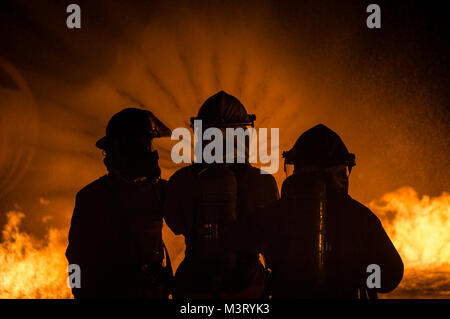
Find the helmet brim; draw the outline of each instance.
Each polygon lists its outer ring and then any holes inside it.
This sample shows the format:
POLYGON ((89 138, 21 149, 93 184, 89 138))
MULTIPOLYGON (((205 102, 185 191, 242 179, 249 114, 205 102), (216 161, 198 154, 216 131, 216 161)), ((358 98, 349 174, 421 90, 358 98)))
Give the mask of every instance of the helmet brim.
POLYGON ((100 149, 105 150, 106 148, 107 137, 105 136, 101 138, 95 143, 96 147, 100 149))
MULTIPOLYGON (((103 150, 107 149, 109 142, 118 139, 122 137, 140 136, 143 135, 149 136, 152 138, 169 137, 173 134, 170 128, 169 128, 163 123, 150 111, 143 109, 129 108, 123 110, 112 117, 108 124, 107 129, 107 134, 96 142, 96 147, 103 150), (122 115, 122 121, 124 115, 130 116, 130 113, 130 112, 134 112, 131 115, 133 115, 132 120, 136 120, 136 112, 145 112, 145 114, 148 118, 148 122, 144 123, 145 128, 134 127, 133 123, 125 122, 125 129, 119 125, 119 130, 114 131, 114 130, 109 131, 109 127, 111 126, 113 121, 116 121, 116 125, 119 118, 117 117, 122 115), (127 115, 123 113, 128 112, 127 115)), ((143 116, 140 113, 139 116, 143 116)))

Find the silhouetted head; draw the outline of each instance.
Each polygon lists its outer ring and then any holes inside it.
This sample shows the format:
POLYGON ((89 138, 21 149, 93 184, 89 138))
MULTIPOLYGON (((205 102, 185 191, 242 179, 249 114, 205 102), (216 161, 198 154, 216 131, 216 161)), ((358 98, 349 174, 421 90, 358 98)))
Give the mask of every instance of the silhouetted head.
POLYGON ((235 97, 223 91, 220 91, 207 99, 200 108, 197 117, 191 118, 191 123, 192 125, 194 120, 202 120, 203 127, 226 127, 253 126, 256 118, 255 114, 248 114, 242 103, 235 97))
POLYGON ((169 136, 171 133, 169 129, 153 115, 150 111, 136 108, 127 108, 113 115, 109 121, 106 128, 106 135, 97 141, 96 146, 101 149, 106 150, 113 142, 123 140, 132 140, 144 138, 151 139, 158 137, 169 136))
POLYGON ((349 152, 339 135, 324 125, 320 124, 308 130, 299 137, 291 150, 282 153, 285 160, 285 165, 290 164, 294 165, 294 173, 299 173, 326 172, 343 188, 348 188, 348 176, 353 166, 355 166, 355 155, 349 152))
POLYGON ((152 142, 153 138, 165 136, 170 136, 170 130, 155 117, 150 111, 134 108, 127 108, 113 115, 108 123, 105 136, 96 142, 96 146, 105 151, 105 164, 109 172, 117 171, 130 177, 137 177, 144 176, 154 178, 159 177, 161 171, 157 167, 158 156, 157 152, 152 150, 152 142))
MULTIPOLYGON (((249 154, 250 133, 243 131, 249 126, 253 127, 256 116, 253 114, 248 114, 242 103, 235 97, 222 91, 220 91, 207 99, 202 105, 199 110, 197 117, 191 118, 191 126, 195 129, 194 124, 199 120, 201 120, 202 129, 193 133, 197 134, 202 133, 207 129, 214 128, 221 131, 222 141, 222 151, 218 146, 214 148, 214 154, 223 154, 225 162, 230 158, 234 158, 234 162, 248 162, 249 154), (236 129, 249 134, 242 139, 234 135, 233 140, 227 138, 227 129, 236 129), (232 142, 234 147, 225 145, 232 142), (216 153, 218 151, 221 153, 216 153)), ((213 139, 211 136, 211 142, 203 136, 204 141, 200 144, 196 144, 196 150, 199 145, 201 150, 214 141, 216 141, 216 134, 213 139)))
POLYGON ((299 169, 301 166, 310 165, 320 167, 328 167, 338 165, 344 165, 350 168, 355 166, 355 155, 350 153, 340 137, 333 131, 323 124, 319 124, 303 133, 297 140, 292 149, 286 152, 283 152, 283 157, 285 158, 286 164, 292 164, 299 169))

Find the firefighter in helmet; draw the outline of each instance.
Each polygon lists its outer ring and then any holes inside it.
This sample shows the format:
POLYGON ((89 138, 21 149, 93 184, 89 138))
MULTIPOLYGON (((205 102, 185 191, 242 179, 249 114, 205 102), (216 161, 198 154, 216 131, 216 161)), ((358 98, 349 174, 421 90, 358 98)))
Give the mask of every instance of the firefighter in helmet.
MULTIPOLYGON (((224 160, 223 163, 194 163, 177 171, 169 180, 165 208, 165 221, 175 234, 185 235, 186 248, 185 257, 175 273, 174 298, 258 298, 264 295, 267 271, 259 260, 259 252, 255 241, 251 239, 253 226, 259 217, 258 212, 262 207, 278 198, 278 190, 275 179, 270 174, 262 174, 261 170, 251 166, 248 160, 248 147, 246 147, 241 161, 234 157, 232 162, 224 160)), ((197 118, 192 118, 191 122, 202 120, 202 130, 213 127, 225 132, 227 128, 243 128, 253 126, 255 115, 249 115, 238 99, 221 91, 206 100, 199 110, 197 118)), ((239 150, 234 148, 235 156, 239 150)), ((244 142, 248 146, 249 139, 244 142)))
POLYGON ((105 153, 104 161, 108 174, 91 183, 77 193, 69 234, 69 244, 65 253, 69 264, 76 264, 80 267, 81 287, 73 287, 72 291, 75 298, 167 298, 169 293, 169 285, 172 274, 169 258, 162 239, 162 204, 166 182, 160 178, 161 171, 158 165, 158 153, 152 149, 152 140, 157 137, 170 136, 171 131, 147 110, 134 108, 127 108, 114 115, 110 120, 106 129, 106 136, 100 139, 95 145, 105 153))
POLYGON ((290 151, 283 153, 286 165, 294 165, 294 171, 282 184, 281 199, 271 204, 265 209, 259 233, 264 234, 260 242, 262 251, 272 271, 270 287, 270 294, 275 298, 376 298, 378 293, 385 293, 394 289, 403 277, 403 264, 401 259, 377 217, 366 207, 348 195, 348 177, 355 163, 355 155, 350 153, 339 136, 326 126, 320 124, 303 133, 290 151))

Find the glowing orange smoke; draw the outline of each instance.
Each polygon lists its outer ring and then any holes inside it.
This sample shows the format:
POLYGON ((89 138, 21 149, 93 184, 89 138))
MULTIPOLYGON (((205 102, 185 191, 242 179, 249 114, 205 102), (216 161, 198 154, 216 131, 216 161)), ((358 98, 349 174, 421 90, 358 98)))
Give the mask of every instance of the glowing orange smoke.
POLYGON ((404 279, 399 286, 390 296, 394 297, 419 298, 436 297, 450 298, 450 194, 444 192, 441 196, 431 198, 427 196, 420 197, 411 187, 404 187, 383 196, 380 200, 372 202, 368 205, 381 220, 387 232, 401 256, 405 265, 404 279))
MULTIPOLYGON (((369 206, 381 220, 388 234, 401 255, 405 265, 405 274, 400 286, 385 297, 418 298, 450 298, 450 194, 446 193, 434 198, 427 196, 420 198, 412 188, 406 187, 385 195, 379 200, 371 202, 369 206)), ((72 298, 71 290, 66 286, 67 274, 67 263, 64 254, 67 243, 67 229, 50 229, 45 239, 39 240, 19 230, 19 226, 24 214, 11 211, 8 215, 8 222, 2 232, 3 241, 0 245, 0 298, 72 298)), ((182 236, 174 236, 166 226, 163 235, 171 256, 175 269, 183 258, 184 252, 184 244, 182 236)))
POLYGON ((0 245, 0 298, 72 298, 72 294, 66 283, 67 279, 67 262, 64 254, 66 246, 66 237, 67 231, 55 229, 50 229, 47 234, 44 240, 39 240, 19 230, 20 223, 25 214, 18 212, 8 212, 7 217, 8 221, 2 232, 3 241, 0 245))

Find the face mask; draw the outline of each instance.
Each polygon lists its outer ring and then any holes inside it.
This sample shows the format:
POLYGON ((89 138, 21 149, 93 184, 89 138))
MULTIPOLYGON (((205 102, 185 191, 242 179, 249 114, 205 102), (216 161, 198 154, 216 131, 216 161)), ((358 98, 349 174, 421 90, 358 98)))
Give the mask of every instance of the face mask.
POLYGON ((330 186, 336 190, 348 192, 348 184, 349 186, 348 177, 348 171, 347 166, 339 165, 340 166, 335 166, 328 168, 329 173, 330 171, 331 181, 330 186))
POLYGON ((117 146, 109 158, 109 165, 112 169, 117 171, 121 174, 133 178, 142 177, 146 177, 152 180, 157 179, 161 173, 158 163, 159 157, 157 151, 151 151, 151 139, 149 140, 144 137, 140 139, 124 140, 119 144, 116 144, 117 146))
POLYGON ((158 163, 159 157, 157 151, 151 151, 149 152, 145 152, 133 154, 126 158, 124 162, 125 170, 132 177, 146 177, 152 180, 156 179, 160 176, 161 172, 158 163))

